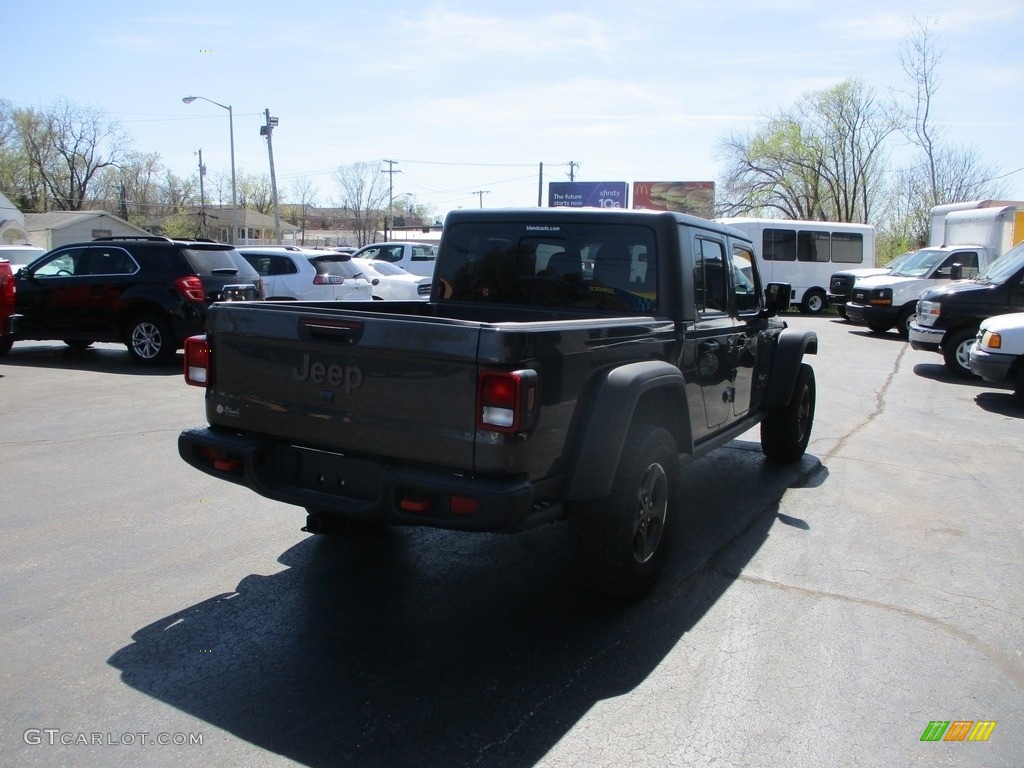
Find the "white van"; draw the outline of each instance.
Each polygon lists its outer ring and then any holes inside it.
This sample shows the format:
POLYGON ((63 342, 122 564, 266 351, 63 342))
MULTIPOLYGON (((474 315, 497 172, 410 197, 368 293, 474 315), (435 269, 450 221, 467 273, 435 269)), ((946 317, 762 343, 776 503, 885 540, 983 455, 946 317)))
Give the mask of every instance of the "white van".
POLYGON ((716 219, 721 223, 739 230, 753 241, 759 269, 765 282, 789 283, 792 287, 792 301, 804 314, 819 314, 827 307, 826 296, 831 275, 838 270, 871 267, 875 266, 875 227, 868 225, 850 223, 738 217, 716 219))

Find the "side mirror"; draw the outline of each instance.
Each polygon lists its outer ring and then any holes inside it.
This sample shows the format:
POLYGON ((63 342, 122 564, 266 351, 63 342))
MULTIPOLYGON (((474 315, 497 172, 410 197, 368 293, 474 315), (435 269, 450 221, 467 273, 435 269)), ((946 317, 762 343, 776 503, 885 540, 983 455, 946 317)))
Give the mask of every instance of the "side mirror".
POLYGON ((950 269, 950 280, 958 280, 962 279, 963 267, 960 263, 954 263, 950 269))
POLYGON ((789 284, 781 283, 770 283, 766 286, 765 293, 765 316, 770 317, 779 314, 788 310, 790 306, 792 288, 789 284))

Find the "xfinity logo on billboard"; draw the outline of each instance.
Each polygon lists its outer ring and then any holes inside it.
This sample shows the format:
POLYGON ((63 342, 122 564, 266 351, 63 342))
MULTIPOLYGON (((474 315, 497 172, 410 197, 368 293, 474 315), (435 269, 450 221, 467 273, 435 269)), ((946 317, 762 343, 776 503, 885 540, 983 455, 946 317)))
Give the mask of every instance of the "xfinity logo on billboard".
POLYGON ((627 208, 627 182, 550 182, 549 187, 549 207, 582 207, 627 208))

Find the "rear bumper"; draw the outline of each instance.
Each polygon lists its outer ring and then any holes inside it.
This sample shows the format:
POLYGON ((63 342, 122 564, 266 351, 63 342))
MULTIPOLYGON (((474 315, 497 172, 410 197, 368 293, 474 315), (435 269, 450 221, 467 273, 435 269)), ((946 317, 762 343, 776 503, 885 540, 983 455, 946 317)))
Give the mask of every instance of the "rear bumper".
POLYGON ((213 476, 245 486, 267 498, 342 517, 387 525, 415 525, 471 531, 509 531, 531 526, 535 514, 533 485, 526 480, 481 478, 392 463, 382 458, 362 458, 277 442, 267 438, 245 436, 204 427, 183 431, 178 438, 179 455, 190 465, 213 476))

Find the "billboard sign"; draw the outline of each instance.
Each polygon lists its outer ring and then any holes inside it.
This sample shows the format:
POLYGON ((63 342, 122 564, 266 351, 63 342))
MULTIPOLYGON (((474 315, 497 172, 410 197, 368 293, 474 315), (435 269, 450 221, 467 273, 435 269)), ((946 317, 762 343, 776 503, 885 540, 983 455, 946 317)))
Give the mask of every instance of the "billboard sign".
POLYGON ((678 182, 633 182, 633 208, 638 209, 667 210, 688 213, 707 218, 714 217, 714 182, 710 181, 678 182))
POLYGON ((624 208, 628 207, 628 186, 626 182, 550 182, 548 207, 583 207, 624 208))

